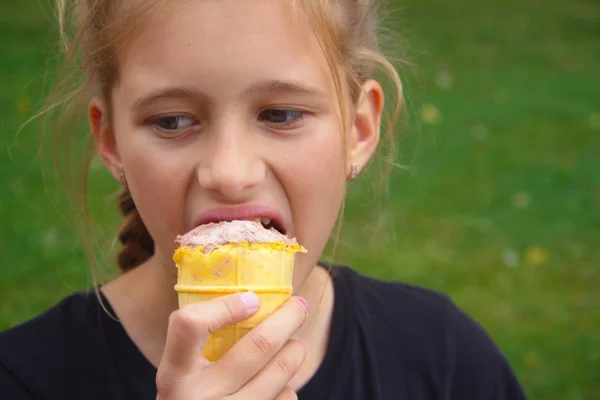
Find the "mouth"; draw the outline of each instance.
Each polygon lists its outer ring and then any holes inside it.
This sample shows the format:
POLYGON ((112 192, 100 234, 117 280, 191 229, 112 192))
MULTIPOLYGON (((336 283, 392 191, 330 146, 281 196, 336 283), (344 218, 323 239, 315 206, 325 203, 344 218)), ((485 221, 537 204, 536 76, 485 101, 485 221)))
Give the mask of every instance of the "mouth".
POLYGON ((200 214, 194 223, 194 227, 211 223, 230 222, 236 220, 245 220, 260 223, 266 230, 273 229, 286 236, 287 231, 286 226, 280 213, 275 209, 265 206, 246 206, 242 207, 220 208, 209 210, 200 214))
POLYGON ((274 229, 280 233, 284 235, 285 235, 286 232, 284 227, 275 220, 268 217, 261 217, 259 218, 255 218, 253 221, 261 224, 264 228, 268 230, 270 229, 274 229))

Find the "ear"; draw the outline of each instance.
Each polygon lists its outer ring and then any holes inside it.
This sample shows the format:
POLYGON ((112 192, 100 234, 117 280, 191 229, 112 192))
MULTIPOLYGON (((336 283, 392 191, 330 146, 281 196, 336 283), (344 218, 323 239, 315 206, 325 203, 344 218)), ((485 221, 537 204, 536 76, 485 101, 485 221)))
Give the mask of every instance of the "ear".
POLYGON ((384 106, 384 97, 383 90, 379 82, 372 80, 368 80, 363 83, 359 97, 356 105, 352 130, 350 138, 348 142, 348 161, 348 175, 352 169, 352 164, 356 162, 357 172, 361 170, 366 165, 373 155, 378 145, 380 139, 381 119, 384 106))
POLYGON ((118 153, 114 134, 109 119, 107 103, 98 97, 93 97, 90 101, 88 109, 88 115, 97 153, 100 158, 116 180, 118 181, 121 179, 122 165, 120 157, 118 153))

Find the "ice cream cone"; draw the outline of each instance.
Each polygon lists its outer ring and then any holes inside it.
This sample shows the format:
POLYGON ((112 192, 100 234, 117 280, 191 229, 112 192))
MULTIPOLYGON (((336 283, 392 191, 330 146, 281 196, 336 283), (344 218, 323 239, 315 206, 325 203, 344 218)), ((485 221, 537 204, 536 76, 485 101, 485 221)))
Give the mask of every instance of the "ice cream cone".
POLYGON ((225 295, 247 291, 255 292, 261 300, 261 306, 258 312, 248 319, 239 323, 225 327, 211 334, 208 342, 203 351, 203 355, 210 361, 216 361, 248 332, 284 303, 291 295, 295 252, 306 252, 303 247, 275 230, 265 230, 260 223, 248 221, 233 221, 202 226, 179 238, 180 247, 176 251, 173 258, 178 268, 178 281, 175 289, 178 293, 179 307, 225 295))

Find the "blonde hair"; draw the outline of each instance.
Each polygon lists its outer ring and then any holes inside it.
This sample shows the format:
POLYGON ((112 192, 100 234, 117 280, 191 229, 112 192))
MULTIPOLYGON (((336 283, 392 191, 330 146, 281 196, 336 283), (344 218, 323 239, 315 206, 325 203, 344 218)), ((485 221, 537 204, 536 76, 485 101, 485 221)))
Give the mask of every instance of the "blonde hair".
MULTIPOLYGON (((64 62, 47 104, 40 114, 48 115, 58 113, 58 122, 52 142, 59 145, 54 153, 57 170, 68 191, 74 193, 85 224, 84 228, 89 237, 91 221, 87 213, 87 178, 91 161, 95 153, 90 135, 85 135, 85 151, 77 153, 84 156, 77 162, 68 153, 65 158, 61 152, 68 151, 82 139, 74 130, 62 129, 72 125, 71 121, 94 94, 102 96, 110 108, 110 90, 118 78, 117 60, 119 54, 165 0, 57 0, 57 8, 61 45, 64 55, 64 62), (81 171, 82 175, 73 180, 72 171, 81 171)), ((393 127, 403 103, 402 85, 398 74, 392 63, 382 53, 378 39, 379 21, 378 7, 373 0, 295 0, 293 4, 306 18, 313 30, 327 60, 336 90, 342 121, 346 124, 349 118, 348 102, 354 104, 359 97, 362 83, 374 76, 377 70, 385 72, 395 89, 394 103, 387 117, 384 139, 390 159, 395 153, 395 140, 393 134, 393 127)), ((118 195, 119 208, 123 217, 118 236, 121 246, 118 257, 118 264, 121 270, 127 271, 145 262, 154 252, 154 242, 147 230, 127 189, 123 188, 118 195)), ((90 238, 88 250, 93 262, 94 256, 90 238)), ((338 236, 341 223, 337 227, 338 236)), ((109 113, 108 122, 112 119, 109 113)))

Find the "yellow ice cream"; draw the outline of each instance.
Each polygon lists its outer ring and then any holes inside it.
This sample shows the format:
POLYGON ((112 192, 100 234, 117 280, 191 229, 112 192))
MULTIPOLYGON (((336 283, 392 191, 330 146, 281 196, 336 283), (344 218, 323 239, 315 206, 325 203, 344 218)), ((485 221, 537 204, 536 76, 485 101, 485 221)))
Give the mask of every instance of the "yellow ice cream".
POLYGON ((173 258, 178 269, 178 282, 175 289, 178 293, 180 307, 195 302, 208 300, 219 296, 246 291, 253 291, 261 298, 261 306, 258 312, 249 319, 222 329, 212 334, 203 352, 204 356, 211 361, 216 361, 250 330, 284 303, 291 295, 295 252, 307 252, 302 246, 273 229, 265 230, 260 223, 248 221, 233 221, 202 226, 178 239, 180 246, 175 252, 173 258), (225 242, 232 239, 236 242, 225 242))

